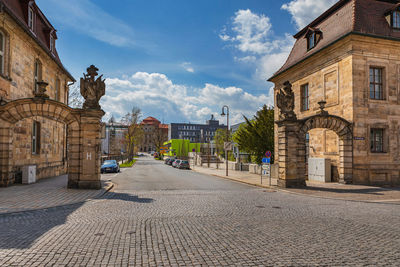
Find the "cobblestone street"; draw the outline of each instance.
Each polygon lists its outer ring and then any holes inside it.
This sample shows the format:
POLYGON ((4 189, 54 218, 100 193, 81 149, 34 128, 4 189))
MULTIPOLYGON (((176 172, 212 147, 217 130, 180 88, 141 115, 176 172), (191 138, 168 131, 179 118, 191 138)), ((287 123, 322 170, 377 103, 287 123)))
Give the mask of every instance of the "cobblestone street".
POLYGON ((99 199, 83 203, 32 211, 0 215, 0 266, 44 266, 48 265, 71 266, 280 266, 308 266, 313 265, 348 266, 400 266, 400 205, 393 204, 367 203, 315 198, 253 187, 226 180, 189 171, 177 170, 149 158, 139 159, 135 166, 112 178, 116 188, 99 199))

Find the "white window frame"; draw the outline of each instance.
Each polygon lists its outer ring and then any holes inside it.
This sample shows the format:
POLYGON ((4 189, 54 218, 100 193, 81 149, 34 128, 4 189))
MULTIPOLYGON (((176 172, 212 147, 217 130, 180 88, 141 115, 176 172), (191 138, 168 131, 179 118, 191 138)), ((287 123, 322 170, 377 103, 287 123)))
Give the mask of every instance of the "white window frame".
POLYGON ((33 7, 29 7, 28 12, 28 26, 31 31, 34 31, 34 12, 32 8, 33 7))
POLYGON ((53 38, 52 34, 50 34, 50 50, 53 54, 54 50, 54 36, 53 38))
POLYGON ((38 92, 38 85, 40 73, 40 62, 37 60, 36 59, 34 66, 34 88, 35 92, 38 92))
POLYGON ((59 78, 57 77, 56 76, 55 83, 55 99, 56 101, 60 101, 60 84, 61 82, 59 78))

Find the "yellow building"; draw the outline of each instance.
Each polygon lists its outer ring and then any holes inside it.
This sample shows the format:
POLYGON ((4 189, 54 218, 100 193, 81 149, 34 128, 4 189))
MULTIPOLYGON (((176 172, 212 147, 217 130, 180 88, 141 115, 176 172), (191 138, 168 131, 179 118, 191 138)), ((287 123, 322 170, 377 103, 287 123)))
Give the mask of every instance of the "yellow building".
POLYGON ((332 162, 332 176, 334 181, 359 184, 400 184, 400 6, 399 1, 367 0, 341 0, 295 35, 296 41, 286 62, 270 79, 275 85, 275 96, 279 93, 285 82, 290 82, 294 95, 294 111, 299 131, 297 135, 288 130, 288 120, 283 119, 281 109, 276 106, 275 111, 277 124, 275 138, 275 154, 279 156, 281 186, 294 186, 303 184, 302 180, 307 174, 307 166, 302 166, 308 157, 330 158, 332 162), (297 156, 292 159, 286 154, 291 145, 297 156), (346 133, 334 125, 339 119, 343 124, 342 128, 350 129, 346 133), (290 172, 288 168, 293 163, 299 167, 295 167, 296 171, 290 172), (299 145, 289 143, 292 137, 299 145), (303 144, 307 149, 303 153, 303 144))
MULTIPOLYGON (((56 45, 57 36, 56 31, 34 1, 16 0, 1 0, 0 5, 0 99, 1 105, 14 100, 33 97, 39 88, 38 82, 44 81, 48 84, 46 94, 52 99, 67 104, 68 100, 68 84, 76 81, 62 64, 57 54, 56 45)), ((39 116, 35 116, 17 122, 14 126, 12 133, 12 171, 17 181, 20 176, 22 167, 28 165, 36 165, 38 178, 60 175, 66 173, 67 166, 66 161, 67 156, 66 129, 65 124, 39 116)))

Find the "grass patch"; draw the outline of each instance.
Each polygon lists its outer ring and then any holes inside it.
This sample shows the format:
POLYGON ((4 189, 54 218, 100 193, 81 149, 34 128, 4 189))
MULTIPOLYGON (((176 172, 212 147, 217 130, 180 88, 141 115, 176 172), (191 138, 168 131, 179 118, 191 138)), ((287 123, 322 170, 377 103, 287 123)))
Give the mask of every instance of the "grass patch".
POLYGON ((137 160, 135 159, 131 160, 133 161, 127 162, 126 162, 120 165, 121 168, 125 168, 132 167, 137 160))

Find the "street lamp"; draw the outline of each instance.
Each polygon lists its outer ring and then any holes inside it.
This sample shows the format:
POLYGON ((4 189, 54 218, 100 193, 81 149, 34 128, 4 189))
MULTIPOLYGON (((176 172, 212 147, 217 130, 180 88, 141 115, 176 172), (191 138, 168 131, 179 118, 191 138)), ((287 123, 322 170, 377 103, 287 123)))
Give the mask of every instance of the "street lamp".
POLYGON ((225 104, 222 108, 222 112, 221 115, 222 117, 226 115, 227 117, 227 122, 226 139, 225 152, 226 170, 226 176, 228 176, 228 149, 227 144, 229 141, 229 107, 226 105, 225 104), (225 107, 227 111, 225 115, 225 107))

